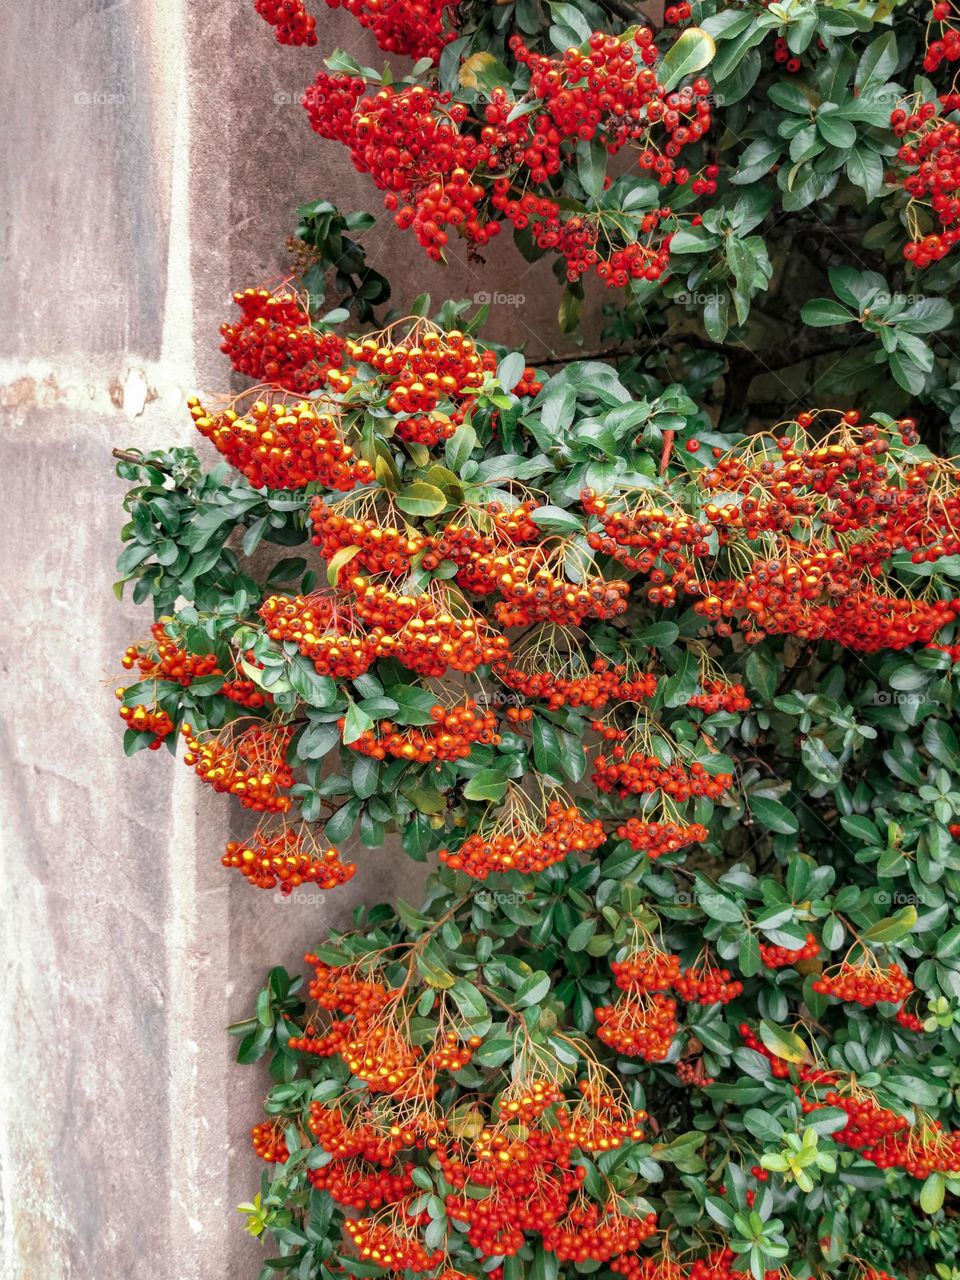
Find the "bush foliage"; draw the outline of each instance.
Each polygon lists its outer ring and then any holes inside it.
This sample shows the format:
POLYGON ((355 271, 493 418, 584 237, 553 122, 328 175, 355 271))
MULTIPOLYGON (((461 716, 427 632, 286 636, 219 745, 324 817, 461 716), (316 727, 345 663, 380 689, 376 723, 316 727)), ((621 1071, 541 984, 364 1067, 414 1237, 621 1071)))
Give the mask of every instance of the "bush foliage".
MULTIPOLYGON (((208 470, 194 449, 118 456, 128 490, 120 575, 154 612, 153 632, 122 659, 135 681, 119 691, 127 752, 183 745, 186 764, 257 817, 222 860, 262 890, 323 896, 352 879, 364 903, 376 899, 362 851, 383 845, 430 868, 423 901, 356 908, 352 927, 318 938, 306 983, 278 963, 237 1034, 241 1063, 268 1062, 272 1083, 252 1143, 269 1168, 244 1212, 250 1232, 274 1241, 264 1272, 314 1280, 399 1274, 545 1280, 587 1272, 645 1280, 955 1274, 960 1156, 960 755, 955 728, 960 492, 949 449, 960 422, 953 305, 960 141, 952 67, 960 58, 960 18, 950 4, 681 3, 642 28, 625 5, 346 0, 388 55, 415 61, 404 78, 334 52, 303 101, 317 132, 344 145, 430 259, 499 254, 498 238, 512 233, 525 256, 555 259, 560 327, 575 333, 585 290, 611 288, 602 355, 535 366, 496 340, 486 307, 418 298, 407 317, 390 309, 391 282, 367 266, 362 242, 374 219, 319 200, 299 210, 291 275, 281 287, 242 289, 220 340, 244 388, 232 401, 190 401, 196 429, 222 457, 208 470)), ((283 43, 316 44, 319 32, 299 1, 256 0, 283 43)))

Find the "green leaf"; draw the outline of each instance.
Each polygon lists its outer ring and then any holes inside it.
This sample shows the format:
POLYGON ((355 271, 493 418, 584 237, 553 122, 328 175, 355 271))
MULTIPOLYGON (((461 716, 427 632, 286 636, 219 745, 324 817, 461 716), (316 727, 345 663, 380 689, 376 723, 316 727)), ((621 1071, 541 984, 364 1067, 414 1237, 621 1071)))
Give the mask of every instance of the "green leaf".
POLYGON ((854 146, 846 163, 847 175, 853 183, 863 189, 868 200, 873 200, 880 194, 883 184, 883 161, 877 153, 864 146, 854 146))
POLYGON ((575 333, 579 326, 582 309, 582 298, 569 289, 564 289, 558 310, 558 325, 562 333, 575 333))
POLYGON ((887 82, 895 70, 898 59, 898 49, 894 31, 886 31, 870 43, 860 60, 855 75, 855 85, 861 96, 869 89, 887 82))
POLYGON ((395 500, 398 507, 408 515, 419 516, 428 516, 437 515, 445 509, 448 504, 446 496, 440 488, 422 481, 418 481, 411 484, 401 491, 395 500))
POLYGON ((685 648, 681 655, 677 669, 662 685, 663 704, 668 707, 684 706, 696 692, 699 676, 699 667, 697 659, 691 649, 685 648))
POLYGON ((821 136, 832 146, 846 150, 855 144, 857 136, 856 127, 850 122, 837 117, 834 113, 820 112, 816 118, 816 127, 821 136))
POLYGON ((467 800, 498 802, 503 798, 508 784, 507 780, 498 769, 483 769, 469 779, 463 789, 463 795, 467 800))
POLYGON ((671 253, 704 253, 709 252, 716 248, 720 242, 719 237, 700 228, 692 228, 684 226, 671 236, 671 253))
POLYGON ((848 324, 858 318, 855 314, 839 303, 825 298, 817 298, 805 303, 801 310, 801 318, 805 324, 814 327, 826 327, 835 325, 848 324))
POLYGON ((343 731, 343 741, 346 746, 359 739, 364 733, 372 730, 375 722, 370 716, 359 708, 355 703, 351 703, 346 713, 343 731))
POLYGON ((477 433, 469 423, 464 423, 459 427, 451 438, 446 441, 445 454, 447 465, 452 472, 459 476, 477 444, 477 433))
POLYGON ((584 951, 596 932, 597 924, 596 919, 585 919, 572 929, 566 940, 567 948, 573 952, 584 951))
POLYGON ((384 691, 397 705, 397 711, 391 718, 401 725, 414 726, 426 725, 432 723, 431 709, 437 704, 436 696, 429 691, 418 686, 394 685, 384 691))
POLYGON ((341 843, 349 837, 356 823, 363 801, 358 797, 353 797, 339 808, 330 818, 325 825, 324 832, 327 839, 334 844, 341 843))
POLYGON ((548 533, 567 534, 583 532, 583 521, 572 512, 556 506, 545 505, 535 509, 531 514, 531 519, 548 533))
POLYGON ((665 89, 669 91, 679 84, 685 77, 695 74, 709 65, 716 53, 716 46, 712 37, 705 31, 699 28, 687 28, 665 53, 658 69, 658 78, 665 89))
POLYGON ((489 1027, 490 1017, 487 1005, 483 997, 476 987, 464 979, 458 978, 449 989, 451 995, 471 1034, 483 1034, 474 1030, 479 1027, 489 1027))
POLYGON ((579 141, 576 148, 577 164, 577 177, 586 194, 595 199, 602 194, 608 156, 605 145, 596 138, 592 141, 579 141))
POLYGON ((920 1192, 920 1205, 923 1211, 928 1214, 934 1214, 942 1207, 945 1195, 945 1179, 943 1174, 939 1172, 933 1172, 926 1179, 920 1192))
POLYGON ((534 761, 537 770, 547 781, 559 784, 562 780, 560 776, 561 771, 560 748, 558 734, 553 725, 541 716, 535 716, 531 725, 534 761))
POLYGON ((914 395, 921 394, 926 384, 926 376, 923 370, 907 356, 898 351, 893 351, 888 358, 888 364, 895 381, 903 388, 914 395))
POLYGON ((550 980, 549 975, 541 971, 536 971, 523 981, 513 997, 512 1003, 518 1008, 524 1008, 541 1003, 550 991, 550 980))
POLYGON ((812 1054, 802 1039, 794 1033, 785 1030, 766 1020, 761 1020, 760 1025, 760 1038, 767 1049, 782 1059, 795 1064, 813 1065, 814 1061, 812 1054))
POLYGON ((514 1040, 501 1037, 496 1037, 486 1041, 474 1052, 474 1060, 481 1066, 487 1068, 494 1068, 502 1065, 513 1057, 516 1051, 514 1040))
POLYGON ((751 1108, 746 1111, 743 1120, 748 1132, 763 1142, 779 1142, 783 1133, 783 1128, 779 1121, 765 1111, 758 1108, 751 1108))
MULTIPOLYGON (((308 704, 319 709, 331 707, 337 700, 337 688, 335 682, 329 677, 319 675, 311 661, 301 655, 296 655, 288 667, 287 676, 290 685, 308 704)), ((276 689, 276 683, 269 687, 276 689)))
POLYGON ((910 905, 903 908, 892 916, 878 922, 868 928, 862 935, 863 939, 868 942, 887 943, 897 942, 911 933, 919 917, 915 906, 910 905))
POLYGON ((785 806, 776 800, 761 796, 750 796, 749 801, 750 809, 754 815, 766 828, 779 834, 796 834, 799 829, 799 824, 795 815, 785 806))
POLYGON ((500 361, 497 370, 497 378, 503 390, 508 392, 512 391, 522 377, 526 364, 523 354, 519 352, 511 352, 500 361))

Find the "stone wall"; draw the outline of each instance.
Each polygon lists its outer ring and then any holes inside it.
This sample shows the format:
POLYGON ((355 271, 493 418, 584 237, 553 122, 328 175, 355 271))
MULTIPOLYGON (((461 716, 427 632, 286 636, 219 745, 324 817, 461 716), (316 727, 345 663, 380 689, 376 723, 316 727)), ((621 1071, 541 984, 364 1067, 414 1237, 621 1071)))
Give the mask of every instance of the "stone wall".
MULTIPOLYGON (((164 753, 124 760, 113 692, 123 647, 147 631, 148 616, 112 595, 123 487, 113 476, 111 448, 194 442, 183 402, 190 392, 222 390, 227 376, 216 337, 232 288, 279 275, 293 206, 313 197, 335 198, 345 209, 378 209, 378 197, 338 148, 311 135, 297 97, 319 64, 318 52, 281 49, 246 0, 68 0, 44 5, 6 0, 0 46, 6 102, 2 135, 2 340, 0 344, 1 466, 14 514, 2 527, 2 822, 5 899, 2 938, 3 1035, 0 1039, 0 1252, 3 1280, 210 1280, 256 1276, 263 1247, 244 1236, 234 1206, 255 1191, 260 1172, 247 1138, 264 1075, 234 1065, 224 1025, 245 1013, 269 963, 297 964, 304 950, 361 895, 416 892, 411 865, 396 857, 363 853, 356 881, 320 906, 280 904, 222 872, 217 857, 238 816, 164 753)), ((556 290, 546 266, 531 268, 504 244, 489 272, 460 258, 444 273, 385 221, 374 236, 371 260, 390 274, 399 303, 429 287, 436 298, 498 291, 525 295, 525 305, 494 307, 490 332, 542 354, 555 342, 556 290)), ((321 47, 344 46, 367 62, 381 58, 353 20, 323 8, 321 47)))

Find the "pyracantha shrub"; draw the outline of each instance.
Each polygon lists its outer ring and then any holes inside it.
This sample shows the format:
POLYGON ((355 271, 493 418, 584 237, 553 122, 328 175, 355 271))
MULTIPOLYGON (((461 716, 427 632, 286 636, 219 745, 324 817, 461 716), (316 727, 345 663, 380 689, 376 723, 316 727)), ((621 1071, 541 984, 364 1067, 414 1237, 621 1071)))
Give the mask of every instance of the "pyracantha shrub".
MULTIPOLYGON (((420 59, 396 80, 335 55, 305 96, 315 128, 344 143, 434 259, 482 248, 509 227, 528 256, 558 252, 566 328, 591 277, 625 289, 607 313, 603 358, 529 360, 481 337, 487 308, 417 299, 408 316, 388 311, 389 283, 367 267, 360 238, 372 220, 319 201, 300 209, 290 276, 279 286, 240 288, 219 337, 243 388, 231 399, 189 401, 200 449, 120 453, 119 474, 130 484, 120 575, 154 611, 152 630, 120 658, 132 681, 118 691, 126 750, 176 748, 204 784, 235 797, 246 826, 220 853, 226 872, 276 894, 374 892, 364 848, 431 864, 423 901, 356 908, 352 926, 317 939, 304 980, 278 965, 237 1033, 242 1063, 268 1058, 272 1085, 250 1136, 267 1169, 244 1211, 250 1232, 275 1242, 263 1275, 557 1280, 586 1273, 634 1280, 951 1279, 960 1178, 960 751, 954 723, 960 653, 960 473, 944 447, 960 417, 951 292, 955 281, 958 17, 950 4, 682 3, 635 23, 622 7, 395 3, 345 5, 388 52, 420 59)), ((299 4, 256 5, 284 42, 314 44, 320 27, 299 4)))

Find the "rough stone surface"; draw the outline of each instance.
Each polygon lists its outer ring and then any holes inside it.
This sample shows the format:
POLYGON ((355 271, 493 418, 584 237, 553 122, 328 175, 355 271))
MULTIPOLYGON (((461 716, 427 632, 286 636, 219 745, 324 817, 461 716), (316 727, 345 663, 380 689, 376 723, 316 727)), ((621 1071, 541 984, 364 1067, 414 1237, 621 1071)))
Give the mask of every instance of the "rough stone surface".
MULTIPOLYGON (((149 618, 112 594, 122 486, 113 476, 111 447, 151 447, 192 440, 182 402, 193 391, 222 389, 227 377, 216 337, 232 288, 279 275, 293 206, 309 198, 333 197, 346 209, 379 207, 378 197, 338 148, 314 138, 296 102, 320 55, 277 47, 247 0, 61 0, 52 6, 9 2, 3 6, 0 58, 8 93, 2 145, 0 376, 0 467, 17 515, 4 523, 0 560, 5 621, 0 649, 4 767, 0 787, 6 892, 0 980, 6 1019, 0 1046, 0 1255, 4 1280, 200 1280, 256 1276, 262 1247, 244 1236, 232 1207, 255 1191, 260 1172, 247 1138, 264 1075, 235 1065, 224 1025, 247 1012, 269 964, 291 964, 363 894, 416 893, 415 868, 389 853, 364 854, 356 881, 321 904, 281 904, 222 873, 217 856, 239 818, 165 754, 124 759, 112 690, 125 644, 145 633, 149 618)), ((548 271, 501 250, 491 271, 458 259, 446 273, 422 260, 414 244, 383 221, 370 258, 390 270, 399 302, 429 288, 436 298, 485 292, 526 295, 524 306, 494 305, 491 332, 541 353, 553 344, 556 290, 548 271)), ((344 46, 371 63, 381 57, 352 20, 319 5, 322 47, 344 46)))

